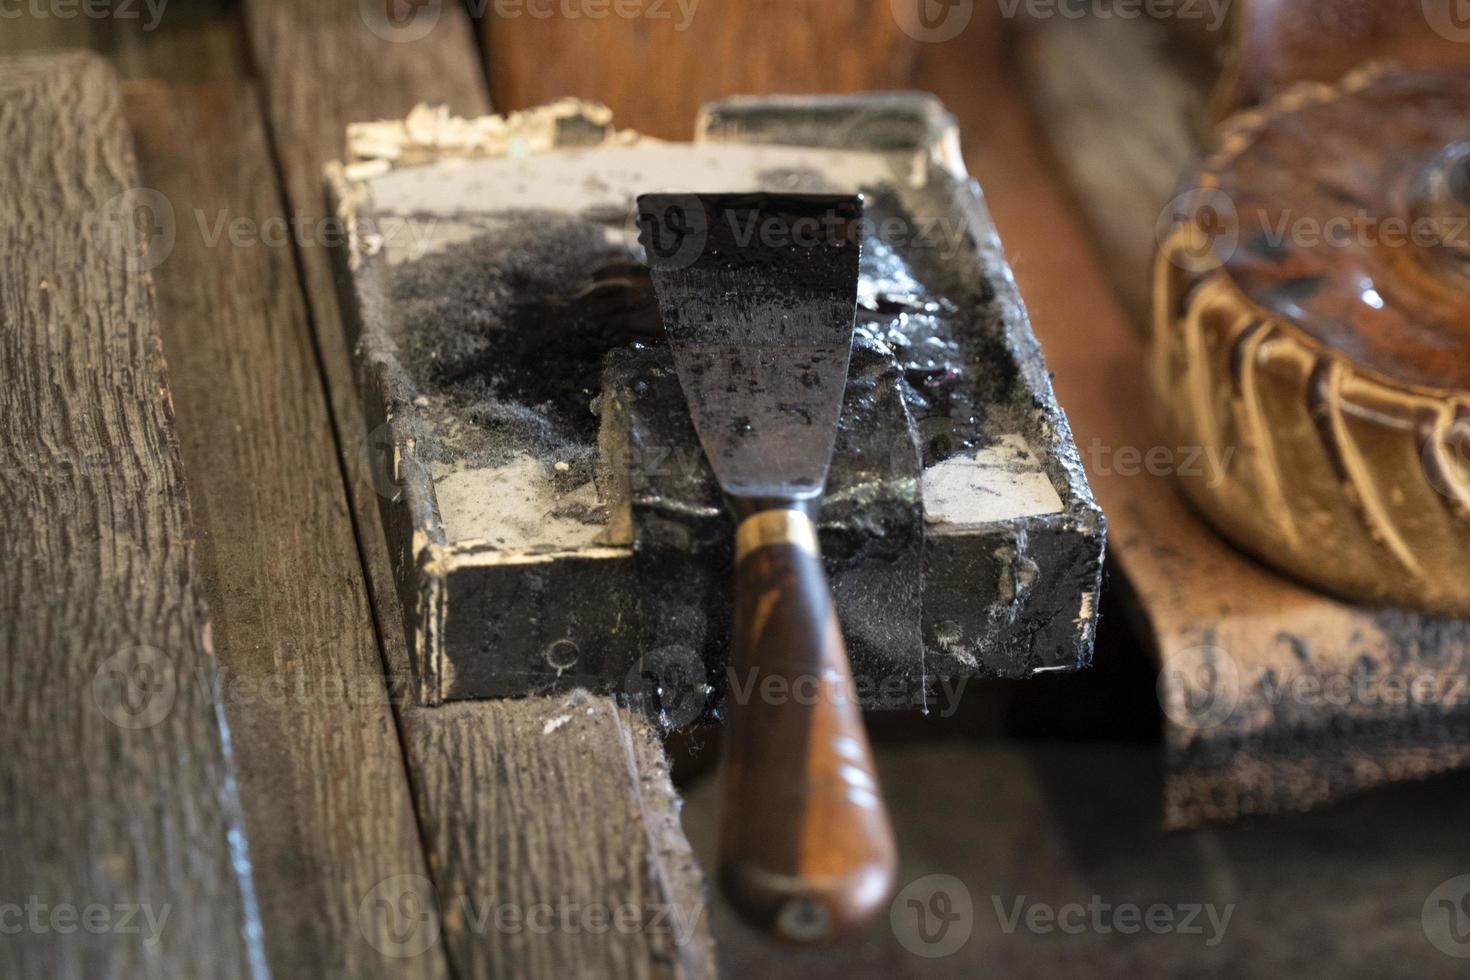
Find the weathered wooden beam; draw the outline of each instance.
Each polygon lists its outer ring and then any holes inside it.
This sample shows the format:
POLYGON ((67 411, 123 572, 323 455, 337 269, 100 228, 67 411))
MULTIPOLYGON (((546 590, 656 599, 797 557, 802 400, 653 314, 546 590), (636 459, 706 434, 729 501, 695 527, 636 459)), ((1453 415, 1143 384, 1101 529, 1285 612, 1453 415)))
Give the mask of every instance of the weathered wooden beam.
POLYGON ((135 223, 152 202, 135 188, 132 148, 112 71, 95 55, 0 59, 0 408, 0 537, 7 562, 0 578, 0 707, 7 733, 1 759, 0 901, 40 908, 31 925, 0 943, 0 972, 7 976, 249 977, 265 975, 229 751, 209 682, 215 671, 182 467, 146 266, 155 254, 135 223))
POLYGON ((221 673, 217 688, 233 733, 269 964, 275 976, 439 978, 448 975, 443 949, 431 947, 410 956, 383 934, 371 897, 382 882, 425 877, 427 870, 331 429, 324 384, 317 366, 291 238, 328 234, 327 226, 286 221, 255 93, 232 82, 191 89, 141 81, 127 86, 126 111, 138 140, 142 178, 169 206, 174 232, 172 250, 153 272, 183 452, 198 515, 200 551, 221 673))
MULTIPOLYGON (((707 976, 715 971, 707 927, 698 913, 702 884, 677 823, 677 806, 657 742, 607 698, 591 698, 571 706, 563 699, 472 703, 439 710, 399 704, 398 716, 433 883, 398 879, 390 896, 431 902, 455 976, 707 976), (574 912, 571 926, 563 926, 557 905, 608 908, 677 905, 684 921, 694 923, 685 943, 668 944, 677 935, 646 927, 620 932, 574 912), (617 746, 632 765, 607 765, 617 746), (550 902, 554 924, 546 929, 543 907, 550 902)), ((317 221, 324 213, 323 165, 341 156, 347 124, 405 114, 416 102, 443 103, 467 115, 489 110, 463 9, 444 3, 430 32, 416 40, 387 40, 362 20, 355 2, 298 4, 283 0, 254 0, 244 10, 291 211, 317 221)), ((330 264, 324 249, 301 249, 307 294, 385 657, 392 676, 407 676, 408 652, 367 452, 367 436, 330 264)), ((430 940, 404 919, 395 923, 411 943, 430 940)))
POLYGON ((563 698, 509 699, 410 709, 403 718, 411 768, 422 801, 434 801, 422 810, 446 944, 456 975, 470 977, 538 977, 698 978, 715 976, 702 878, 678 821, 679 806, 662 750, 647 724, 606 698, 577 691, 563 698))

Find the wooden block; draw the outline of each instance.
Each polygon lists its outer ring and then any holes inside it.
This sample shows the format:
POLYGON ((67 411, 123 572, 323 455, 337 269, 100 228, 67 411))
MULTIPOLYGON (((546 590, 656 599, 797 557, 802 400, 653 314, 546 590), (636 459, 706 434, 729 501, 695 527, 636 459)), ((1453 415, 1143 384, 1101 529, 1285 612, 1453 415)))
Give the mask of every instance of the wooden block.
MULTIPOLYGON (((237 82, 190 88, 134 82, 127 87, 127 115, 137 136, 143 181, 170 204, 175 232, 171 251, 153 273, 172 376, 180 439, 196 505, 204 586, 215 616, 220 675, 216 688, 231 728, 269 963, 276 976, 445 977, 448 969, 441 949, 401 958, 376 935, 370 897, 381 882, 428 873, 351 522, 293 251, 277 235, 288 229, 255 93, 237 82)), ((307 225, 289 229, 308 236, 327 230, 307 225)))
POLYGON ((594 396, 604 353, 631 342, 599 316, 552 297, 594 295, 606 269, 641 268, 625 209, 639 188, 674 179, 708 190, 742 186, 859 187, 873 196, 858 318, 874 357, 858 357, 824 521, 841 612, 860 672, 896 706, 923 706, 940 679, 977 675, 1024 676, 1085 666, 1089 659, 1103 528, 1089 495, 983 206, 948 149, 953 124, 940 105, 922 95, 734 100, 708 109, 693 146, 609 137, 605 147, 562 153, 553 121, 606 112, 574 104, 493 120, 416 119, 356 130, 351 160, 338 172, 333 195, 350 225, 408 233, 356 238, 344 254, 345 309, 356 319, 369 425, 385 434, 391 469, 379 489, 423 696, 447 699, 544 692, 557 686, 589 685, 602 692, 624 692, 637 657, 678 645, 717 678, 725 673, 729 530, 677 388, 610 371, 594 396), (608 635, 617 643, 597 659, 579 655, 608 635), (663 474, 629 472, 661 455, 663 474), (545 329, 565 329, 567 339, 545 349, 545 329), (441 156, 421 160, 419 142, 441 156))
POLYGON ((563 11, 581 6, 532 0, 524 4, 491 1, 485 7, 482 25, 493 100, 504 111, 529 108, 569 95, 611 106, 621 124, 658 138, 688 140, 697 112, 705 102, 735 94, 832 93, 907 88, 920 44, 904 33, 887 0, 628 0, 609 6, 602 16, 570 16, 563 11))
POLYGON ((157 202, 136 187, 131 148, 113 72, 92 55, 0 59, 0 290, 5 297, 0 343, 0 532, 9 565, 0 590, 0 702, 11 733, 0 761, 0 795, 6 800, 0 870, 8 901, 74 907, 75 914, 97 905, 135 925, 133 932, 27 930, 0 943, 4 974, 12 976, 264 977, 266 973, 230 753, 208 682, 216 671, 147 266, 158 255, 133 221, 157 202))

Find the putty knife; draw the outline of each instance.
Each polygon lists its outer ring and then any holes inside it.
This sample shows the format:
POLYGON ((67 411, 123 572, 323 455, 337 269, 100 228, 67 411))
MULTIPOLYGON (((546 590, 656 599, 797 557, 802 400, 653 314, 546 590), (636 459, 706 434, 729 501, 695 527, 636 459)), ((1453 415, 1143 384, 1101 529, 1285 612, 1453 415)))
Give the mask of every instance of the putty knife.
POLYGON ((719 877, 730 902, 752 922, 789 941, 817 941, 862 922, 885 905, 894 882, 896 854, 813 525, 828 472, 847 378, 859 274, 861 198, 853 196, 740 194, 652 194, 639 197, 640 228, 667 337, 699 438, 736 518, 734 626, 719 877))

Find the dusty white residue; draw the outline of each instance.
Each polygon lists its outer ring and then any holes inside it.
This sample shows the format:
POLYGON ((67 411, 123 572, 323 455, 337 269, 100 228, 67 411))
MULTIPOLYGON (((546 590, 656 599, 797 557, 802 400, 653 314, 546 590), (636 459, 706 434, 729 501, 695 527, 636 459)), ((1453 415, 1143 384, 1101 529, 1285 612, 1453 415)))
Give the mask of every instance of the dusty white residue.
POLYGON ((596 546, 605 527, 601 524, 586 522, 573 515, 595 511, 600 502, 592 480, 568 492, 559 493, 552 483, 553 465, 525 454, 502 466, 476 468, 435 463, 430 472, 447 545, 481 542, 506 550, 547 549, 566 551, 596 546))
POLYGON ((420 164, 448 158, 474 158, 546 152, 555 148, 562 122, 580 119, 590 132, 603 127, 607 142, 635 139, 637 134, 614 132, 611 111, 604 105, 567 98, 521 112, 465 118, 452 115, 446 106, 417 105, 404 119, 349 124, 347 135, 348 164, 354 173, 381 172, 388 167, 420 164))
POLYGON ((954 621, 947 620, 937 624, 934 634, 936 645, 944 652, 969 667, 974 668, 978 666, 978 662, 973 652, 967 649, 968 643, 962 627, 954 621))
POLYGON ((1093 620, 1093 614, 1095 602, 1095 593, 1091 591, 1083 591, 1079 613, 1075 623, 1080 629, 1086 629, 1093 620))
POLYGON ((403 214, 423 219, 464 220, 468 213, 490 214, 512 210, 546 210, 570 214, 593 213, 625 215, 627 232, 636 237, 634 201, 638 194, 653 191, 692 193, 727 191, 732 187, 755 189, 765 187, 771 174, 810 173, 821 177, 825 189, 848 192, 892 184, 891 161, 883 154, 775 146, 666 144, 643 140, 631 145, 495 158, 447 161, 429 166, 402 167, 370 180, 376 215, 403 214))
MULTIPOLYGON (((583 688, 577 688, 567 694, 562 705, 564 712, 553 717, 544 724, 542 730, 542 735, 550 735, 571 721, 574 716, 574 709, 588 702, 592 697, 591 693, 583 688)), ((586 710, 587 714, 593 714, 594 706, 589 706, 586 710)))
POLYGON ((946 649, 946 652, 956 660, 968 667, 972 669, 978 668, 978 660, 974 653, 962 645, 946 649))
POLYGON ((1063 504, 1051 481, 1023 437, 1014 434, 1001 437, 996 443, 981 450, 973 458, 959 457, 944 461, 926 471, 923 478, 923 494, 927 523, 959 529, 970 528, 1023 517, 1043 516, 1063 511, 1063 504))

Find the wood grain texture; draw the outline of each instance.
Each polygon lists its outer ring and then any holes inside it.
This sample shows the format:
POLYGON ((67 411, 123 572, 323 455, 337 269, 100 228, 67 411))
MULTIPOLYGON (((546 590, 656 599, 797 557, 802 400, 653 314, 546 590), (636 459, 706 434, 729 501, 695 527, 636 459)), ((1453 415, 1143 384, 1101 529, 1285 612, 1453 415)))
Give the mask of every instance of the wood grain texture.
MULTIPOLYGON (((254 92, 231 82, 193 89, 133 82, 126 101, 146 184, 171 202, 177 232, 172 252, 154 273, 164 340, 172 371, 179 433, 197 515, 203 576, 214 617, 221 693, 232 732, 272 974, 282 977, 445 977, 448 969, 441 948, 412 955, 380 940, 371 902, 381 883, 427 872, 354 535, 295 260, 285 235, 281 198, 254 92)), ((324 228, 296 225, 294 231, 313 236, 324 228)))
MULTIPOLYGON (((405 116, 417 103, 445 104, 461 115, 479 115, 490 111, 484 79, 477 61, 468 18, 458 4, 444 3, 430 33, 416 41, 392 41, 373 33, 362 16, 363 5, 354 0, 321 0, 307 4, 288 0, 248 0, 242 13, 264 96, 265 113, 291 213, 307 223, 320 221, 326 213, 323 167, 344 157, 346 127, 351 123, 405 116)), ((398 609, 367 452, 367 433, 328 249, 314 247, 298 249, 318 354, 325 377, 340 456, 349 481, 353 515, 381 630, 385 602, 398 609)))
POLYGON ((0 971, 9 976, 245 977, 264 974, 229 758, 209 683, 214 664, 156 319, 134 216, 132 143, 120 111, 116 79, 100 58, 75 54, 0 60, 0 417, 0 536, 8 562, 0 589, 0 702, 9 732, 0 762, 5 847, 0 852, 0 889, 6 902, 105 907, 114 922, 130 904, 166 918, 154 944, 141 932, 27 930, 0 943, 0 971))
POLYGON ((413 774, 422 800, 435 802, 421 813, 436 880, 445 940, 457 976, 478 977, 711 977, 715 973, 700 875, 678 822, 678 803, 660 747, 645 722, 619 709, 612 699, 575 692, 564 698, 509 699, 410 709, 403 718, 413 774))
MULTIPOLYGON (((617 5, 638 16, 589 17, 504 15, 491 3, 482 23, 494 101, 505 110, 528 108, 567 94, 605 103, 613 109, 618 124, 658 138, 689 140, 697 113, 703 103, 727 96, 781 93, 846 92, 907 87, 920 44, 901 30, 886 1, 838 0, 634 0, 617 5)), ((542 4, 556 12, 560 5, 542 4)))
MULTIPOLYGON (((464 703, 440 708, 396 706, 433 882, 383 897, 432 902, 455 977, 713 976, 713 956, 705 922, 695 918, 686 943, 669 948, 669 931, 618 931, 572 913, 574 925, 563 928, 556 903, 641 908, 649 902, 676 903, 689 917, 702 900, 702 881, 677 822, 677 805, 661 750, 650 733, 606 698, 588 698, 567 721, 564 699, 464 703), (521 928, 497 927, 496 911, 509 904, 521 928), (539 906, 548 904, 557 924, 547 930, 539 906)), ((461 8, 446 3, 433 31, 417 43, 391 43, 362 28, 355 2, 298 4, 285 0, 258 0, 244 10, 291 210, 315 216, 323 213, 322 167, 341 155, 347 123, 404 115, 417 102, 445 102, 462 114, 490 111, 461 8)), ((321 248, 301 250, 310 309, 383 650, 390 675, 408 677, 408 647, 364 443, 365 429, 329 257, 321 248)), ((395 921, 410 943, 419 935, 412 921, 395 921)))
MULTIPOLYGON (((832 598, 809 520, 799 518, 811 541, 761 543, 737 560, 732 666, 737 676, 730 693, 719 877, 728 899, 754 924, 789 942, 823 941, 863 925, 888 903, 895 879, 897 855, 832 598)), ((773 512, 766 510, 746 519, 741 534, 773 512)))

